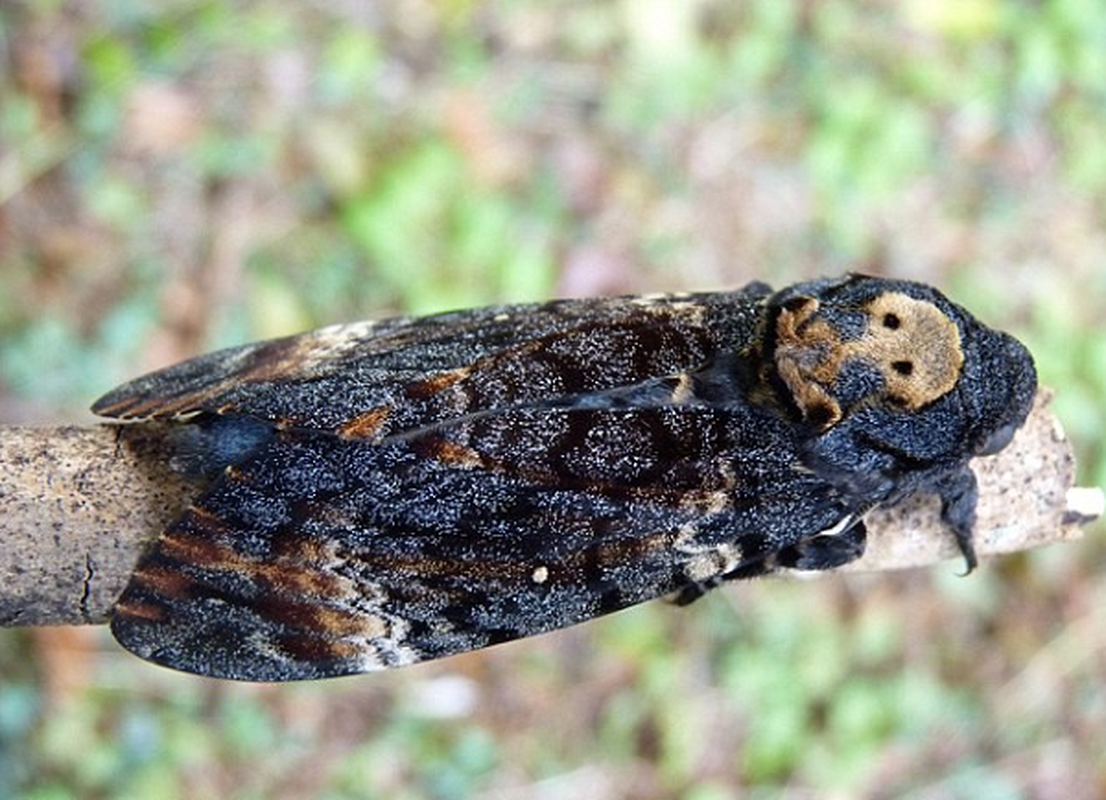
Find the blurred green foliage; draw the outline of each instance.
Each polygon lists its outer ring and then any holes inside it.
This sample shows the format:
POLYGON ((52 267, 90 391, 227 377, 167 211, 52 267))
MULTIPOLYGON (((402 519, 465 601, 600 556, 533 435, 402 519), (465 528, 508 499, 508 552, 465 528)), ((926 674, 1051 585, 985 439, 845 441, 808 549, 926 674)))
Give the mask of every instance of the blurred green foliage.
MULTIPOLYGON (((1082 482, 1105 485, 1106 347, 1100 312, 1106 305, 1106 10, 1095 0, 747 0, 632 0, 555 4, 529 0, 406 0, 346 5, 180 0, 160 4, 15 0, 0 5, 0 410, 8 420, 59 421, 134 372, 210 348, 341 320, 579 293, 717 288, 760 278, 780 283, 851 268, 938 283, 980 315, 1025 337, 1082 459, 1082 482)), ((545 796, 715 798, 780 796, 995 798, 1097 798, 1106 784, 1101 613, 1106 606, 1101 535, 1084 544, 1002 560, 961 582, 945 572, 733 587, 680 611, 656 603, 579 629, 444 664, 336 683, 275 688, 214 684, 150 668, 98 637, 91 655, 22 632, 0 631, 0 798, 452 798, 545 796), (69 660, 85 667, 76 686, 54 675, 69 660)))

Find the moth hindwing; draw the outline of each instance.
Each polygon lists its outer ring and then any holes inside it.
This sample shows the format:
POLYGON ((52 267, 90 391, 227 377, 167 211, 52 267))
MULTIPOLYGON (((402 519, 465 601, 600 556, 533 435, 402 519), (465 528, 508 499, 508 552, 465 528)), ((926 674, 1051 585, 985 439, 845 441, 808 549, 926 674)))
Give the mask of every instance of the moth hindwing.
POLYGON ((206 488, 143 555, 112 613, 111 630, 124 647, 153 662, 207 676, 272 681, 327 677, 415 663, 560 628, 666 594, 686 603, 724 581, 790 568, 821 571, 846 563, 864 552, 864 512, 918 492, 935 492, 970 568, 976 485, 967 460, 1000 447, 1025 419, 1037 385, 1032 360, 1017 340, 989 329, 927 285, 851 275, 772 291, 761 283, 730 293, 552 302, 347 325, 213 353, 127 383, 96 402, 95 412, 124 420, 177 420, 180 433, 177 466, 206 480, 206 488))

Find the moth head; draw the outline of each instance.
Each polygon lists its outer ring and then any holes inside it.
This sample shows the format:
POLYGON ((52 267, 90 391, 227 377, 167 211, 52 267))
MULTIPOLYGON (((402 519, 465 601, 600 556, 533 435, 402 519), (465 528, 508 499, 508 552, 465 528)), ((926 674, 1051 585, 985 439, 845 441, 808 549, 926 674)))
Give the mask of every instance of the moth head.
POLYGON ((947 447, 966 448, 973 453, 1000 450, 1027 415, 1037 383, 1032 360, 1025 348, 1010 336, 985 327, 930 286, 852 275, 843 279, 800 284, 777 294, 769 303, 768 364, 778 389, 806 426, 820 433, 853 419, 890 436, 946 439, 947 447), (928 421, 940 432, 922 431, 928 421))

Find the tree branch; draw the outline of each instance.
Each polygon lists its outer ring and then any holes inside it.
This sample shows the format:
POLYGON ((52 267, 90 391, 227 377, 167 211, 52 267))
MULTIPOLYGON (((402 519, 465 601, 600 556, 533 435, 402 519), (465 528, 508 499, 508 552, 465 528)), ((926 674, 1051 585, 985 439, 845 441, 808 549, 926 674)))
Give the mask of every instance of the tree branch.
POLYGON ((145 542, 153 539, 200 491, 167 467, 172 452, 167 435, 170 426, 157 424, 43 428, 0 428, 0 626, 105 623, 109 608, 126 583, 145 542))
MULTIPOLYGON (((1041 387, 1029 418, 1010 444, 996 456, 976 459, 971 463, 979 484, 975 544, 978 556, 997 556, 1082 537, 1082 526, 1103 515, 1105 500, 1101 488, 1075 488, 1075 461, 1072 449, 1057 418, 1048 409, 1053 392, 1041 387)), ((843 568, 848 571, 875 571, 922 566, 961 556, 951 535, 940 520, 940 502, 935 496, 914 497, 892 508, 874 510, 866 519, 869 531, 868 546, 863 558, 843 568)))
MULTIPOLYGON (((0 428, 0 626, 104 623, 115 597, 121 592, 144 544, 156 536, 201 490, 169 467, 168 425, 142 423, 81 428, 0 428)), ((976 545, 979 556, 996 555, 1079 537, 1079 526, 1102 513, 1103 495, 1099 489, 1073 489, 1074 463, 1071 448, 1047 407, 1049 395, 1042 389, 1031 417, 1010 446, 997 456, 973 462, 980 483, 976 545)), ((885 570, 929 564, 958 555, 951 536, 939 520, 939 502, 926 496, 868 516, 869 546, 864 558, 846 568, 852 570, 885 570)))

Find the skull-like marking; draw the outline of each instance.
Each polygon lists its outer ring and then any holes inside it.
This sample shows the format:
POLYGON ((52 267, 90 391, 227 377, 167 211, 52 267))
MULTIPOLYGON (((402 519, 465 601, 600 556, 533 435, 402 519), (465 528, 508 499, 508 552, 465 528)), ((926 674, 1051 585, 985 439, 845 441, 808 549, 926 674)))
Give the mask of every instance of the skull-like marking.
POLYGON ((867 320, 866 329, 858 338, 846 339, 831 321, 818 314, 822 306, 814 297, 800 296, 785 302, 776 321, 775 367, 806 421, 822 429, 832 427, 846 414, 834 389, 844 367, 856 359, 877 370, 882 379, 882 388, 868 398, 907 411, 915 411, 939 399, 955 387, 965 360, 957 324, 934 304, 897 292, 884 292, 862 308, 867 320))

